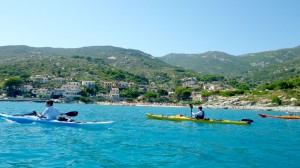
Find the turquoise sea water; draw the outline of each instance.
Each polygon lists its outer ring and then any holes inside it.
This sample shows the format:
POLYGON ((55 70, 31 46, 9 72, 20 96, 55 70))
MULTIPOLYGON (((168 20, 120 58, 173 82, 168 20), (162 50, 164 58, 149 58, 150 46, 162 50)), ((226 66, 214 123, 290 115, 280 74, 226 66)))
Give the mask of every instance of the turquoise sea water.
MULTIPOLYGON (((62 112, 77 110, 80 114, 73 119, 85 121, 103 121, 112 120, 117 123, 110 129, 87 130, 78 128, 62 127, 39 124, 22 124, 10 123, 4 120, 0 119, 0 167, 10 168, 53 167, 79 168, 84 167, 94 168, 105 167, 207 167, 300 167, 300 120, 289 120, 266 118, 260 118, 257 111, 250 111, 210 109, 205 109, 207 118, 239 120, 243 118, 254 119, 253 125, 229 125, 166 121, 147 119, 145 113, 172 115, 181 114, 190 115, 190 108, 186 108, 119 106, 111 106, 68 104, 56 104, 55 106, 62 112)), ((0 112, 11 114, 27 113, 35 110, 39 112, 44 109, 44 103, 0 102, 0 112)), ((285 114, 281 112, 264 112, 270 114, 285 114)))

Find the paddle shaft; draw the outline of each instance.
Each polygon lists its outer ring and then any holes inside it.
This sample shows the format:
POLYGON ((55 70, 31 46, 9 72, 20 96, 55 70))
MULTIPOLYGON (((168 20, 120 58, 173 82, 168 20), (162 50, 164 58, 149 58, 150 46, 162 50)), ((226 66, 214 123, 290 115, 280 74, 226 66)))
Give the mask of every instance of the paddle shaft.
POLYGON ((191 109, 191 119, 192 117, 192 112, 193 106, 194 105, 190 104, 189 105, 191 109))

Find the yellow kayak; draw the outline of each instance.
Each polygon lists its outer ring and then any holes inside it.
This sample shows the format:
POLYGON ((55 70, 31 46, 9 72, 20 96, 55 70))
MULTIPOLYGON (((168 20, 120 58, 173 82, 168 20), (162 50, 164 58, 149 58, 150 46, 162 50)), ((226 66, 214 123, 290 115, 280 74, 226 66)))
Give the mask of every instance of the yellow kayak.
POLYGON ((148 118, 162 120, 182 121, 190 121, 204 123, 210 123, 227 124, 236 124, 247 125, 252 123, 253 121, 254 120, 248 119, 243 119, 240 121, 227 120, 223 120, 207 119, 197 119, 188 117, 181 115, 171 116, 155 115, 147 113, 148 114, 146 114, 148 118))

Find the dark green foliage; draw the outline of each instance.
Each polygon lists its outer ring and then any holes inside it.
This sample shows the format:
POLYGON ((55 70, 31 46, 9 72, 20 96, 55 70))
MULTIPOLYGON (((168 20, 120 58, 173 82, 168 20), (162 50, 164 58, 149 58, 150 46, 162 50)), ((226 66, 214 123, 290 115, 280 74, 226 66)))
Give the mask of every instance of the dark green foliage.
POLYGON ((227 97, 233 96, 240 95, 244 94, 246 92, 243 90, 237 90, 233 91, 221 91, 219 94, 219 95, 227 97))
POLYGON ((283 104, 282 103, 282 101, 279 97, 275 96, 276 97, 272 97, 272 103, 277 103, 279 105, 283 104))
POLYGON ((282 81, 278 81, 274 83, 270 84, 266 84, 259 87, 263 90, 267 89, 268 90, 287 90, 292 89, 299 88, 300 85, 298 85, 299 83, 299 77, 295 78, 293 78, 287 81, 286 80, 282 81))
POLYGON ((7 93, 7 96, 10 97, 15 97, 19 95, 22 95, 22 90, 21 92, 24 82, 21 78, 15 77, 13 77, 4 82, 4 86, 3 86, 7 93))
POLYGON ((140 92, 135 88, 130 87, 130 88, 125 89, 121 91, 120 92, 120 97, 127 98, 134 98, 134 99, 138 97, 139 95, 140 97, 140 92))
POLYGON ((224 76, 218 75, 204 75, 199 79, 200 81, 209 82, 220 81, 224 81, 225 77, 224 79, 224 76))
POLYGON ((188 88, 184 88, 180 86, 175 89, 175 93, 173 94, 175 94, 175 98, 180 101, 181 100, 189 100, 191 95, 192 89, 188 88))
POLYGON ((145 99, 146 97, 146 99, 151 102, 155 101, 153 100, 159 96, 154 92, 150 92, 152 91, 148 92, 143 95, 145 99))
POLYGON ((159 95, 160 96, 167 96, 168 95, 168 91, 165 90, 161 88, 160 87, 157 91, 157 92, 159 95))

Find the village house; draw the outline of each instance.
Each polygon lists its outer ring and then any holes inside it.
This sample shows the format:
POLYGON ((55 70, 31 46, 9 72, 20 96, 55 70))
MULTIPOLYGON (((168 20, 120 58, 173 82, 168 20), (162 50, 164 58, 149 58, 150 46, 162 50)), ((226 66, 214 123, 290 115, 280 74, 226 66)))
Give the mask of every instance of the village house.
POLYGON ((213 91, 218 90, 222 90, 223 88, 217 85, 209 84, 205 84, 207 85, 203 85, 203 89, 206 90, 213 91))
POLYGON ((63 95, 65 91, 64 89, 58 88, 54 88, 51 92, 53 97, 57 98, 63 96, 63 95))
POLYGON ((66 90, 75 90, 80 91, 80 83, 76 82, 68 82, 67 84, 63 85, 62 85, 61 89, 66 90))
POLYGON ((95 81, 82 81, 82 85, 88 88, 95 88, 96 84, 95 81))
POLYGON ((119 88, 112 88, 109 94, 110 99, 113 100, 118 100, 116 101, 120 100, 119 92, 119 88))
POLYGON ((113 83, 111 82, 103 82, 103 88, 107 90, 111 90, 112 86, 113 88, 113 83))
POLYGON ((187 81, 185 82, 181 85, 185 88, 189 87, 190 88, 199 88, 199 87, 198 83, 197 85, 195 81, 187 81))
POLYGON ((206 97, 202 97, 202 93, 200 92, 192 92, 191 97, 193 101, 207 101, 207 98, 206 97))
POLYGON ((66 97, 75 97, 80 96, 77 94, 81 91, 80 84, 79 82, 68 82, 67 84, 63 85, 62 84, 61 90, 63 90, 62 93, 63 96, 66 97))
POLYGON ((45 88, 42 88, 38 89, 32 89, 31 92, 33 94, 37 96, 35 97, 44 96, 49 96, 52 94, 48 91, 49 90, 45 88))
POLYGON ((67 85, 71 85, 80 87, 80 83, 78 82, 68 82, 67 85))
POLYGON ((48 82, 48 78, 46 77, 44 77, 40 75, 36 75, 35 77, 30 77, 33 82, 46 83, 48 82))
POLYGON ((118 82, 117 85, 118 88, 123 89, 121 88, 126 88, 131 86, 135 84, 133 82, 127 83, 129 82, 118 82))
POLYGON ((60 78, 62 77, 58 78, 54 78, 50 81, 52 81, 56 83, 63 83, 61 84, 66 83, 66 79, 64 78, 60 78))
POLYGON ((24 84, 23 89, 22 91, 25 92, 30 92, 33 88, 33 86, 31 85, 25 85, 24 84))

